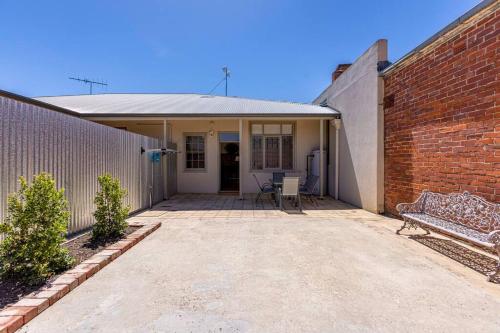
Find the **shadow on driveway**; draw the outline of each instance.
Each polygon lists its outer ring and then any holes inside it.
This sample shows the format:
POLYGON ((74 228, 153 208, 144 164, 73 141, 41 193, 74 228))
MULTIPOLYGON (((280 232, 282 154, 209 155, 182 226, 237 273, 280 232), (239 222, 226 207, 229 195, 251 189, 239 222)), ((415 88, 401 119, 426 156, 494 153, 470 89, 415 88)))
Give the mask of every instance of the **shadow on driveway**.
MULTIPOLYGON (((418 242, 452 259, 486 276, 489 273, 495 271, 497 263, 495 259, 474 251, 462 246, 451 240, 443 239, 430 236, 420 235, 414 235, 409 237, 409 238, 418 242)), ((500 285, 500 278, 490 281, 500 285)))

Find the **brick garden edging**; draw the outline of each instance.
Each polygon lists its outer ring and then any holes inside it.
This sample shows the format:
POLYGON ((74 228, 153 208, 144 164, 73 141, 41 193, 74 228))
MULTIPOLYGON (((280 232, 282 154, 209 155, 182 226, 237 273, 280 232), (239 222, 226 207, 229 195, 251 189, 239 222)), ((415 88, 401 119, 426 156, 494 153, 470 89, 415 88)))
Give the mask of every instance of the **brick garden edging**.
POLYGON ((111 262, 161 226, 161 222, 153 222, 148 224, 136 223, 130 223, 131 226, 143 226, 123 239, 107 247, 68 271, 64 273, 51 282, 49 287, 43 287, 39 290, 31 294, 26 296, 13 305, 6 308, 0 312, 0 333, 10 333, 14 332, 46 309, 111 262))

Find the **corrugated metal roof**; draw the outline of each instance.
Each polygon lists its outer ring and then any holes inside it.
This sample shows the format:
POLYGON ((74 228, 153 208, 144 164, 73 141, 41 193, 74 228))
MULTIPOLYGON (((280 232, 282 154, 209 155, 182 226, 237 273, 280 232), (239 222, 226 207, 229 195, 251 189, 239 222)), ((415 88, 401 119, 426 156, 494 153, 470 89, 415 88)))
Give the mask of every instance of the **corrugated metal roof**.
POLYGON ((308 104, 230 97, 193 94, 102 94, 98 95, 87 95, 40 97, 34 99, 76 112, 84 116, 163 116, 186 117, 217 117, 254 116, 263 117, 268 116, 315 117, 322 116, 336 118, 340 117, 340 112, 331 108, 308 104))

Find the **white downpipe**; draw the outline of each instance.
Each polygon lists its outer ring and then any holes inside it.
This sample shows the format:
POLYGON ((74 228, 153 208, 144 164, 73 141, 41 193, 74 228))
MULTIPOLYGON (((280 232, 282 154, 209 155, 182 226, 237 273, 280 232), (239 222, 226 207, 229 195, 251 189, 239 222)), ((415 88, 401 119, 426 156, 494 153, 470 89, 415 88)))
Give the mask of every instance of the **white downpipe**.
POLYGON ((165 118, 163 121, 163 145, 166 149, 167 147, 167 121, 165 118))
POLYGON ((151 178, 150 193, 149 208, 151 209, 153 205, 153 193, 154 175, 154 163, 155 162, 151 161, 151 178))
POLYGON ((335 199, 338 200, 339 196, 339 133, 341 124, 341 120, 339 119, 335 119, 334 121, 334 125, 336 130, 335 151, 335 199))
POLYGON ((243 199, 243 183, 242 185, 243 177, 243 167, 244 161, 242 151, 243 131, 243 120, 239 118, 239 195, 240 199, 243 199))
MULTIPOLYGON (((163 171, 164 195, 164 199, 168 199, 168 157, 163 158, 164 164, 163 171)), ((163 121, 163 147, 168 149, 167 144, 167 121, 165 118, 163 121)))
POLYGON ((324 148, 324 120, 320 118, 320 156, 319 160, 320 166, 319 165, 320 177, 320 198, 323 198, 324 194, 324 152, 323 154, 324 148))

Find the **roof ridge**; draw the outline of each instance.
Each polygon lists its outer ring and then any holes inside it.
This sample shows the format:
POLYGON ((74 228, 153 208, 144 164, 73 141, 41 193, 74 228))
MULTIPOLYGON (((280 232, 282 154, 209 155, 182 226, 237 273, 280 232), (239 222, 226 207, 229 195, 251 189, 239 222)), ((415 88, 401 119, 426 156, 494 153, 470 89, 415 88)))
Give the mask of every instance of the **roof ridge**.
POLYGON ((298 105, 302 105, 315 106, 314 104, 310 103, 302 102, 298 102, 283 100, 262 99, 260 98, 251 98, 239 96, 222 96, 216 95, 214 96, 226 98, 231 98, 244 99, 256 101, 272 102, 281 103, 285 103, 298 105))

